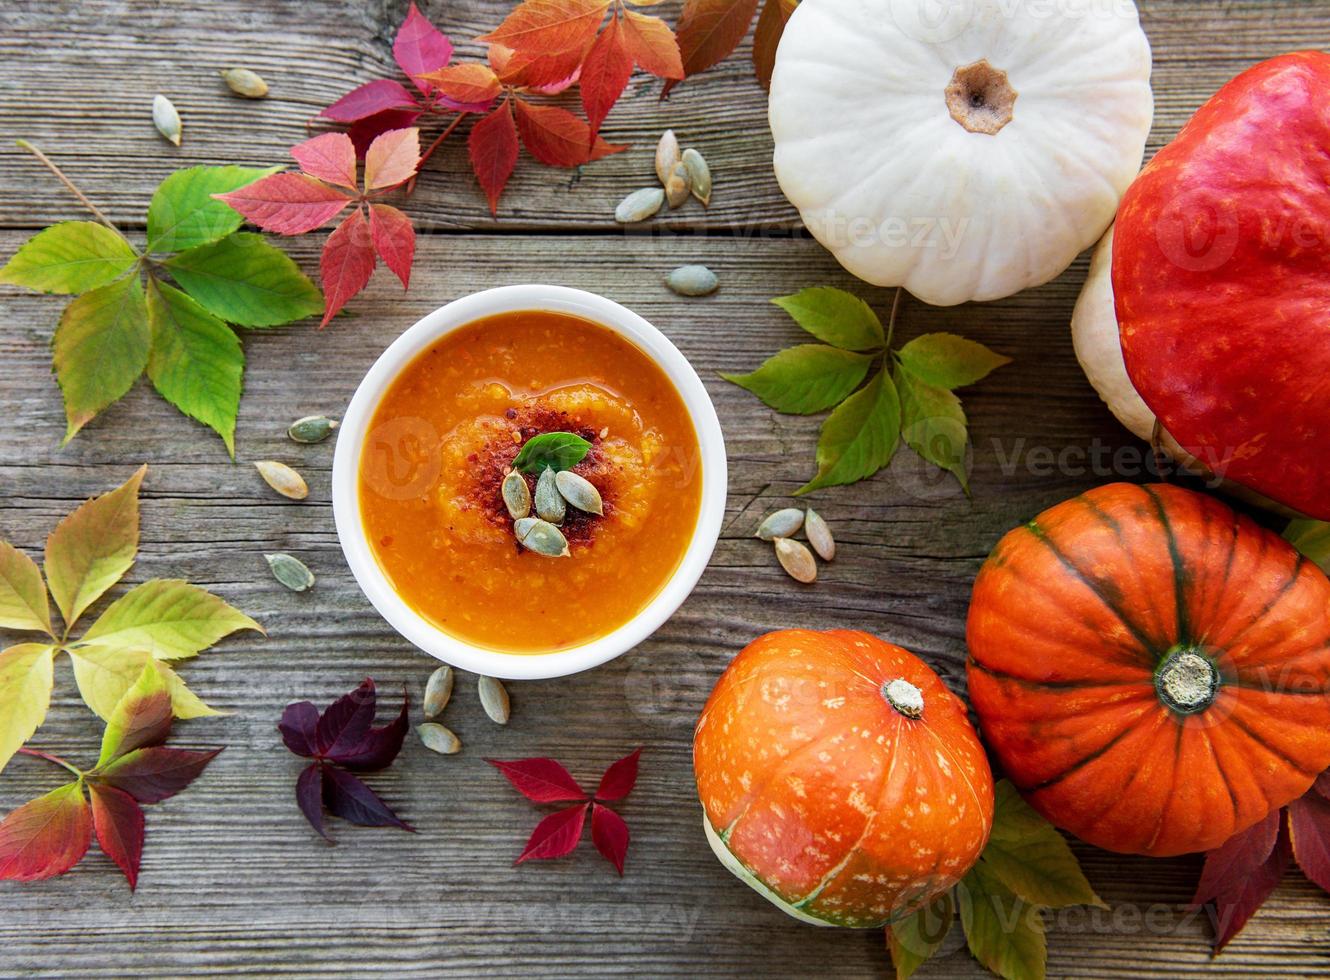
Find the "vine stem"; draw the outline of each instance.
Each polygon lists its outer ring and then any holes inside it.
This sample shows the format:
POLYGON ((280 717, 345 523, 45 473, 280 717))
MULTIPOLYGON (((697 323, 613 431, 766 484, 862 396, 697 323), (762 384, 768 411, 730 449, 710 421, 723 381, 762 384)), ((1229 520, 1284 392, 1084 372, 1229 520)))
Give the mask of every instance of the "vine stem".
POLYGON ((416 181, 420 171, 428 160, 441 144, 460 124, 467 113, 459 112, 458 114, 430 145, 421 156, 417 168, 417 173, 411 177, 405 190, 408 195, 413 193, 416 181))
POLYGON ((889 353, 896 323, 904 291, 903 287, 897 287, 894 296, 887 327, 884 349, 889 353))
POLYGON ((77 187, 43 151, 25 139, 18 139, 15 144, 31 153, 51 171, 79 201, 90 212, 104 225, 118 235, 124 236, 111 222, 77 187))
POLYGON ((19 747, 18 753, 41 759, 61 767, 67 770, 78 777, 82 778, 84 774, 78 769, 71 764, 62 759, 57 756, 38 750, 32 749, 25 747, 19 747))

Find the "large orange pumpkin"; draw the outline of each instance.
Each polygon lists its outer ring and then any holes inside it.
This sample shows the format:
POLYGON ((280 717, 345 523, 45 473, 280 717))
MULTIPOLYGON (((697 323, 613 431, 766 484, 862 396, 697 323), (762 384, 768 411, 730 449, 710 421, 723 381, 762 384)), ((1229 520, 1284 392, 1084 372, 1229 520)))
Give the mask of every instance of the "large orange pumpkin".
POLYGON ((993 784, 987 760, 962 703, 922 661, 904 650, 863 632, 787 630, 764 635, 744 649, 721 676, 699 720, 694 741, 694 763, 707 837, 723 865, 793 916, 822 925, 876 928, 910 913, 957 882, 978 858, 988 838, 993 814, 993 784))
POLYGON ((1114 484, 1057 505, 1002 539, 978 575, 968 619, 969 692, 986 740, 1017 787, 1047 819, 1085 840, 1112 851, 1162 856, 1212 849, 1306 791, 1330 760, 1330 580, 1277 536, 1211 497, 1174 487, 1114 484))

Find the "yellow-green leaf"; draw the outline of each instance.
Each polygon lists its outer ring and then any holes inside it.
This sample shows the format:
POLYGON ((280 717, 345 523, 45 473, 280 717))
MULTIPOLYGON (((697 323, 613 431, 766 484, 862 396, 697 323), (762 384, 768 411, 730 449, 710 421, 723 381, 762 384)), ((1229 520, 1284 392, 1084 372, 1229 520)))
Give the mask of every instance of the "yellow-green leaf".
POLYGON ((951 391, 925 383, 907 372, 896 372, 901 408, 901 433, 909 447, 926 460, 953 474, 968 494, 967 450, 968 442, 967 420, 960 401, 951 391))
POLYGON ((1106 907, 1085 878, 1075 857, 1063 836, 1023 799, 1009 780, 1001 780, 996 788, 993 830, 982 857, 984 862, 1016 895, 1034 904, 1056 908, 1072 905, 1088 905, 1106 907))
POLYGON ((130 270, 138 260, 135 251, 123 236, 99 223, 87 221, 70 221, 48 227, 28 240, 0 271, 0 281, 48 293, 65 294, 83 293, 111 283, 130 270))
POLYGON ((819 344, 805 344, 784 350, 770 358, 756 370, 747 374, 722 374, 723 378, 755 394, 766 404, 777 411, 790 414, 812 414, 826 410, 838 404, 857 388, 866 375, 872 362, 870 356, 819 344))
POLYGON ((65 309, 55 332, 53 366, 63 393, 67 420, 66 443, 103 409, 124 395, 146 368, 151 341, 143 288, 138 276, 134 275, 86 293, 72 300, 65 309))
POLYGON ((147 651, 131 650, 89 644, 69 649, 79 690, 86 704, 103 719, 109 719, 116 706, 142 674, 147 665, 154 664, 170 694, 174 716, 183 719, 222 714, 207 705, 189 690, 179 676, 165 663, 155 662, 147 651))
POLYGON ((1283 535, 1294 547, 1324 570, 1330 573, 1330 523, 1306 519, 1298 519, 1290 522, 1283 535))
POLYGON ((213 243, 199 246, 172 257, 165 262, 179 285, 207 311, 227 322, 252 327, 274 326, 323 312, 323 295, 286 254, 255 233, 238 232, 213 243))
POLYGON ((127 648, 146 651, 159 660, 174 660, 192 657, 231 633, 245 628, 263 632, 257 623, 216 596, 183 580, 159 580, 143 583, 115 601, 84 635, 83 641, 94 641, 97 645, 127 648))
POLYGON ((243 216, 212 195, 233 191, 278 171, 277 167, 262 169, 231 166, 197 166, 175 171, 164 179, 153 194, 147 214, 148 251, 171 252, 184 250, 215 241, 236 231, 243 221, 243 216))
POLYGON ((883 327, 879 319, 867 303, 850 293, 833 287, 811 287, 794 294, 773 299, 772 303, 784 309, 804 329, 824 342, 846 350, 862 351, 880 349, 885 342, 883 327))
POLYGON ((900 404, 895 385, 885 371, 880 371, 864 388, 849 397, 831 414, 823 425, 817 449, 818 474, 795 494, 803 494, 822 487, 852 483, 872 475, 889 463, 898 445, 900 433, 900 404))
POLYGON ((899 349, 897 355, 903 367, 912 375, 927 384, 950 390, 972 384, 984 378, 995 369, 1011 362, 1011 358, 998 354, 981 344, 950 333, 932 333, 915 338, 899 349))
POLYGON ((48 644, 26 643, 11 647, 0 653, 0 771, 44 721, 49 704, 53 681, 53 664, 56 648, 48 644))
POLYGON ((955 909, 952 892, 948 891, 920 908, 912 915, 894 922, 886 928, 886 938, 897 980, 906 980, 939 949, 949 933, 955 916, 955 909))
POLYGON ((49 536, 46 547, 45 569, 51 592, 70 629, 83 611, 124 575, 133 563, 139 540, 138 491, 147 469, 145 464, 119 488, 86 502, 61 521, 49 536))
POLYGON ((169 733, 172 714, 172 703, 167 684, 156 664, 149 658, 139 676, 112 709, 105 728, 97 768, 101 768, 114 759, 144 746, 160 744, 169 733))
POLYGON ((982 860, 965 877, 959 887, 959 899, 961 918, 969 949, 979 962, 1005 980, 1044 980, 1046 963, 1046 941, 1043 922, 1037 907, 1016 896, 982 860))
POLYGON ((230 454, 234 458, 234 433, 242 387, 244 356, 240 341, 234 330, 205 310, 188 295, 173 287, 150 279, 147 293, 147 305, 152 334, 152 345, 147 370, 158 392, 185 414, 210 427, 221 436, 230 454))
POLYGON ((39 568, 33 560, 7 542, 0 540, 0 628, 23 630, 39 630, 51 633, 50 612, 46 588, 39 568))

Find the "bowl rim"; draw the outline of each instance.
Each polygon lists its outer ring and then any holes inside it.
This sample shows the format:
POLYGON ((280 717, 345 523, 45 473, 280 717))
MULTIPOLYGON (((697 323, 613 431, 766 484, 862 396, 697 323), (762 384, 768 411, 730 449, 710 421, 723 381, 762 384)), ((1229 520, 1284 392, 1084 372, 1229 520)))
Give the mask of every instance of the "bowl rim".
POLYGON ((650 636, 672 616, 691 593, 708 564, 720 534, 726 503, 728 476, 724 438, 713 403, 694 367, 657 327, 621 304, 587 291, 564 286, 526 284, 495 287, 460 297, 423 316, 394 340, 375 361, 357 387, 339 426, 332 470, 332 496, 336 530, 341 547, 358 586, 381 616, 401 635, 424 652, 459 669, 505 679, 541 679, 565 676, 601 665, 625 653, 650 636), (663 370, 683 400, 698 441, 702 480, 701 501, 692 540, 670 578, 639 613, 612 632, 575 647, 544 654, 511 654, 472 644, 435 626, 414 610, 393 590, 370 547, 360 516, 359 467, 369 423, 387 388, 420 353, 447 334, 486 316, 525 310, 545 310, 573 314, 594 321, 628 340, 663 370))

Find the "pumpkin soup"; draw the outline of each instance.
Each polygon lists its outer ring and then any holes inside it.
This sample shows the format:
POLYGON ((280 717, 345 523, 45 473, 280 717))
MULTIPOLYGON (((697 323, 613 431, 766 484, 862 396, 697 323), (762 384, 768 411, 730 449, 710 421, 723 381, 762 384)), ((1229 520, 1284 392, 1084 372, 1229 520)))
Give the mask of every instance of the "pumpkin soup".
POLYGON ((580 317, 548 311, 521 311, 487 317, 453 331, 418 356, 390 385, 373 415, 361 456, 359 478, 361 519, 376 559, 397 593, 418 613, 452 636, 473 644, 512 653, 552 652, 589 642, 627 623, 652 600, 673 574, 691 541, 699 515, 702 481, 698 440, 684 402, 666 375, 649 357, 614 331, 580 317))

